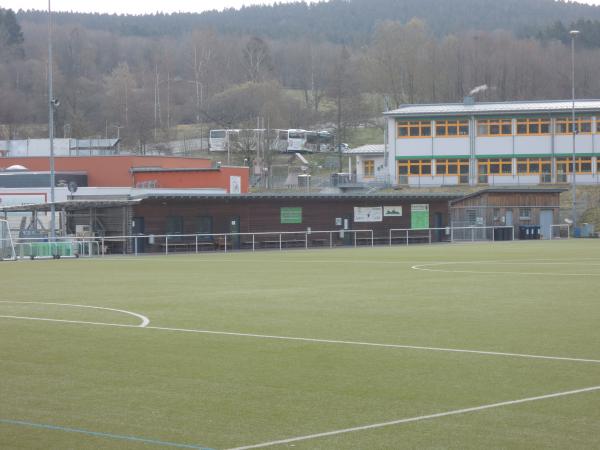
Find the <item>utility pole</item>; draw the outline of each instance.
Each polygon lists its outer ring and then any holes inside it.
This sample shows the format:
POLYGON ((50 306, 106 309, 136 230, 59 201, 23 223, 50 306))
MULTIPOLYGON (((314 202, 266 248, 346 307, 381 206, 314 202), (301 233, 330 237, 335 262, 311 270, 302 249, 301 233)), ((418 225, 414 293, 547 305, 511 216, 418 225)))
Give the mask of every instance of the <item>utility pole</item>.
POLYGON ((578 30, 570 30, 571 40, 571 66, 572 72, 571 76, 572 86, 572 214, 573 226, 576 227, 576 159, 576 135, 577 129, 575 119, 575 39, 579 32, 578 30))

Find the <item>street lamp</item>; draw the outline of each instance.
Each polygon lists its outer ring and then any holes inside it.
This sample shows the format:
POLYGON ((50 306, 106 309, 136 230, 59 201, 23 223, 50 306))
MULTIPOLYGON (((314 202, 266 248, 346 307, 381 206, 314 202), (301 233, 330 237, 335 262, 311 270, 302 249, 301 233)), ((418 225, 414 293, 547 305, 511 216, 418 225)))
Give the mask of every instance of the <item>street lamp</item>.
POLYGON ((576 133, 575 110, 575 39, 579 32, 578 30, 571 30, 569 33, 571 37, 571 60, 572 102, 572 215, 573 225, 576 226, 576 133))
POLYGON ((48 102, 49 124, 49 141, 50 153, 49 157, 50 173, 50 200, 51 204, 50 211, 50 236, 51 242, 54 242, 56 237, 55 228, 55 170, 54 147, 54 110, 58 105, 58 101, 53 98, 53 82, 52 75, 53 69, 52 58, 52 27, 51 4, 51 0, 48 0, 48 102))

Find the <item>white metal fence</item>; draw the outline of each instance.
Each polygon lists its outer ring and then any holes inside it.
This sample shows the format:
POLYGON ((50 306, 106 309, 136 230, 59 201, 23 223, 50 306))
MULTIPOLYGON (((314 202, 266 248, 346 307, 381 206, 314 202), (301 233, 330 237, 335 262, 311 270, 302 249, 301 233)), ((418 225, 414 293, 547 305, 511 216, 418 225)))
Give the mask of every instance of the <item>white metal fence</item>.
MULTIPOLYGON (((430 244, 440 242, 515 241, 515 229, 511 226, 463 226, 416 229, 401 228, 388 230, 388 236, 375 236, 373 229, 349 230, 257 232, 253 233, 174 234, 117 236, 76 238, 72 237, 58 237, 53 243, 44 238, 28 238, 14 239, 13 245, 15 258, 25 258, 90 257, 117 254, 138 255, 148 253, 168 254, 181 252, 196 253, 205 251, 224 252, 235 250, 243 250, 254 251, 271 249, 278 250, 293 249, 332 248, 342 246, 358 247, 363 246, 388 245, 430 244)), ((568 238, 570 227, 565 224, 552 225, 552 239, 568 238)))

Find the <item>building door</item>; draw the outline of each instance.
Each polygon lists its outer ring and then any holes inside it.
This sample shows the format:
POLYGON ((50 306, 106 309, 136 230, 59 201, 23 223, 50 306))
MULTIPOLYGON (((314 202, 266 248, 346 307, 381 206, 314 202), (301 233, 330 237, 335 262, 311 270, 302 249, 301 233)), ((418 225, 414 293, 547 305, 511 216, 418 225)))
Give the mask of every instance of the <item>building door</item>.
MULTIPOLYGON (((354 235, 355 233, 346 232, 342 232, 344 245, 354 245, 354 235)), ((343 230, 351 230, 352 228, 352 216, 347 216, 343 217, 343 230)))
POLYGON ((553 210, 549 209, 544 209, 540 211, 540 231, 542 239, 552 239, 552 229, 553 219, 554 213, 553 215, 553 210))
MULTIPOLYGON (((137 236, 145 233, 145 222, 143 217, 134 217, 132 221, 132 235, 137 236)), ((132 248, 135 253, 137 247, 137 253, 141 253, 145 252, 146 238, 136 238, 132 244, 132 248), (135 240, 137 242, 137 246, 136 244, 135 240)))
POLYGON ((511 210, 506 210, 505 215, 505 225, 508 226, 513 226, 513 211, 511 210))
POLYGON ((239 249, 240 247, 240 235, 235 233, 240 233, 240 218, 238 217, 234 217, 230 219, 230 223, 229 232, 233 234, 231 236, 232 248, 235 249, 239 249))

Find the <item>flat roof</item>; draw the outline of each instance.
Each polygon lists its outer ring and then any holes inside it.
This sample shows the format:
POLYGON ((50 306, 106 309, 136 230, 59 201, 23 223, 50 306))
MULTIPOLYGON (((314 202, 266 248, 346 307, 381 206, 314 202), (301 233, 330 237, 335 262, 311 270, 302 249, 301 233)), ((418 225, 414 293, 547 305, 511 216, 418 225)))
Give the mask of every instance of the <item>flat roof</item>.
POLYGON ((173 168, 151 167, 132 167, 130 170, 131 173, 153 173, 176 172, 218 172, 222 169, 218 167, 202 168, 173 168))
MULTIPOLYGON (((19 170, 0 170, 0 176, 36 175, 50 175, 50 171, 41 171, 19 170)), ((62 170, 58 170, 54 172, 56 176, 61 175, 87 175, 87 171, 74 171, 62 170)))
MULTIPOLYGON (((138 204, 142 201, 139 199, 123 200, 101 199, 96 200, 72 200, 61 202, 54 202, 54 206, 57 211, 62 210, 72 211, 75 210, 81 210, 91 208, 103 208, 120 207, 138 204)), ((46 212, 51 210, 52 203, 47 203, 31 204, 17 205, 4 207, 0 207, 0 211, 5 212, 46 212)))
MULTIPOLYGON (((474 104, 456 103, 432 104, 410 104, 404 105, 397 109, 385 112, 384 115, 393 117, 416 116, 481 115, 506 114, 562 113, 568 113, 572 111, 572 100, 548 100, 546 101, 497 102, 475 102, 474 104)), ((600 100, 593 99, 585 100, 575 100, 575 108, 576 112, 595 112, 600 111, 600 100)))
POLYGON ((444 192, 434 193, 430 192, 418 193, 380 193, 376 194, 356 193, 316 193, 284 192, 278 193, 268 192, 270 193, 232 194, 181 194, 148 194, 137 197, 144 200, 149 199, 196 199, 235 200, 242 201, 294 199, 309 200, 387 200, 391 201, 398 200, 450 200, 459 198, 464 196, 464 193, 450 193, 444 192))

